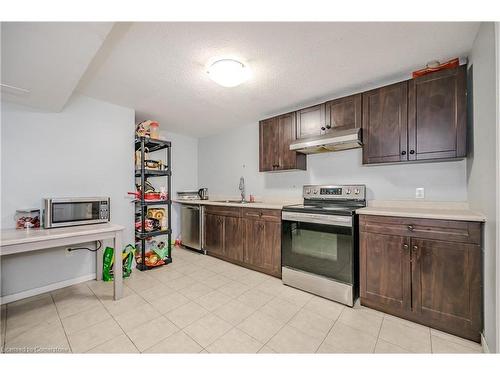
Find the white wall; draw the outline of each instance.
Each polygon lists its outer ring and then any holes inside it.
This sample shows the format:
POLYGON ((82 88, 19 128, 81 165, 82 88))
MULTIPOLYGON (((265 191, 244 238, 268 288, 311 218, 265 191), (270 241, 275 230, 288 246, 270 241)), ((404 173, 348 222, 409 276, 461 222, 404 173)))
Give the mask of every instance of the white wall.
MULTIPOLYGON (((172 198, 175 199, 177 191, 198 189, 198 139, 192 137, 181 135, 167 131, 161 131, 161 136, 166 139, 170 140, 172 144, 172 198)), ((175 239, 180 235, 180 206, 173 203, 172 210, 172 238, 175 239)))
POLYGON ((498 318, 496 308, 496 296, 495 255, 498 238, 496 234, 497 222, 496 181, 499 165, 496 155, 498 125, 496 117, 496 90, 495 31, 493 23, 482 23, 472 49, 469 63, 472 67, 473 85, 473 141, 471 154, 467 161, 468 176, 467 180, 468 196, 471 206, 485 214, 487 218, 484 228, 483 246, 484 250, 484 334, 490 351, 499 350, 496 346, 496 322, 498 318))
POLYGON ((496 179, 497 201, 497 220, 496 239, 497 237, 496 246, 496 280, 497 284, 496 295, 496 309, 497 313, 496 322, 496 345, 497 353, 500 352, 500 283, 500 129, 500 54, 500 23, 496 21, 495 26, 496 48, 496 81, 497 85, 496 90, 496 112, 497 134, 496 153, 497 163, 496 179))
MULTIPOLYGON (((1 145, 1 205, 1 228, 13 227, 15 209, 41 206, 41 198, 55 196, 111 196, 111 221, 125 226, 124 240, 125 244, 133 241, 134 209, 126 193, 134 190, 133 165, 134 110, 110 104, 83 96, 73 96, 61 113, 45 113, 32 109, 2 102, 1 145)), ((3 296, 95 273, 95 254, 87 251, 77 251, 68 255, 64 249, 58 248, 31 254, 2 257, 1 271, 2 279, 1 292, 3 296)))
POLYGON ((276 173, 258 173, 259 151, 258 124, 254 123, 234 129, 228 132, 199 140, 199 186, 208 187, 210 194, 232 195, 239 196, 238 186, 240 175, 245 177, 247 194, 271 197, 301 197, 302 186, 306 184, 327 184, 331 183, 346 184, 366 184, 368 199, 390 200, 415 198, 415 187, 425 187, 426 200, 459 201, 467 201, 465 160, 448 162, 374 166, 362 166, 361 149, 312 155, 307 156, 307 171, 300 171, 276 173))

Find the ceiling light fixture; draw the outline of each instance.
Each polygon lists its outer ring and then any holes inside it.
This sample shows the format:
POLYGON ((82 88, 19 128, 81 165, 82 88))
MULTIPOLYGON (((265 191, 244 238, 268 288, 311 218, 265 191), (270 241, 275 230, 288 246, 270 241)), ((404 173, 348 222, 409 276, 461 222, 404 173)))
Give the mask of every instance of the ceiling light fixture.
POLYGON ((221 59, 211 64, 207 71, 208 74, 211 79, 218 84, 225 87, 233 87, 237 86, 246 81, 249 77, 249 70, 247 66, 240 62, 236 60, 232 59, 221 59))

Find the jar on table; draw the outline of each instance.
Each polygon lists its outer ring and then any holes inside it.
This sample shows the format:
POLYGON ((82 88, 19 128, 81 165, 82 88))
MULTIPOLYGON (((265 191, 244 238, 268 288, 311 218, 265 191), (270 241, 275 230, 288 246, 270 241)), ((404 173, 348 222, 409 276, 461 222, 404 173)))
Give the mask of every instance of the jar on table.
POLYGON ((157 122, 151 122, 149 126, 150 132, 150 137, 154 139, 158 139, 159 137, 159 123, 157 122))
POLYGON ((16 211, 15 217, 16 225, 16 229, 20 229, 39 228, 40 226, 40 209, 20 209, 16 211))

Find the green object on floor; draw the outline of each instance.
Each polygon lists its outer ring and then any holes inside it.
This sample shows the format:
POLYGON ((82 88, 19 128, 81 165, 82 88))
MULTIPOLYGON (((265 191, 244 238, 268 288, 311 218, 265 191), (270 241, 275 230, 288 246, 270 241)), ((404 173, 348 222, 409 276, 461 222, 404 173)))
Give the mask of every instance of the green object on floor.
POLYGON ((132 265, 134 257, 135 251, 135 246, 128 244, 125 248, 122 254, 123 264, 123 277, 129 277, 132 272, 132 265))
MULTIPOLYGON (((110 247, 106 247, 103 253, 103 281, 112 281, 113 279, 114 248, 110 247)), ((132 264, 135 251, 135 247, 129 243, 125 248, 122 253, 122 270, 124 278, 129 277, 132 271, 132 264)))
POLYGON ((113 257, 114 249, 110 247, 106 247, 103 254, 103 281, 109 281, 113 280, 112 269, 113 262, 114 256, 113 257))

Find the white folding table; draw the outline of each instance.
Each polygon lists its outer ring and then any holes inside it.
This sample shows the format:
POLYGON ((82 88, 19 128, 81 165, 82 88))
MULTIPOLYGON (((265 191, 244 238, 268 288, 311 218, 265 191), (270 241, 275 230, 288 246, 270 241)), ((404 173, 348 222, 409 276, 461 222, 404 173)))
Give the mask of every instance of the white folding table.
MULTIPOLYGON (((6 256, 45 249, 80 244, 87 242, 112 239, 113 240, 114 254, 113 270, 114 276, 114 299, 117 300, 121 298, 123 294, 122 277, 122 258, 121 260, 123 226, 107 223, 102 224, 84 225, 71 227, 48 229, 30 229, 26 230, 8 229, 1 231, 0 246, 0 256, 6 256)), ((102 250, 96 252, 96 280, 102 280, 102 250)))

